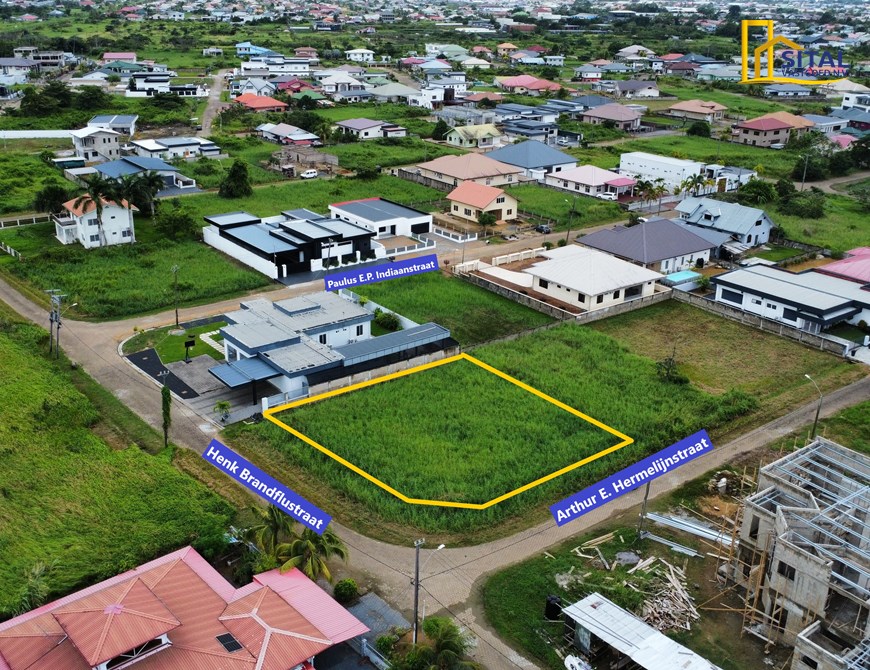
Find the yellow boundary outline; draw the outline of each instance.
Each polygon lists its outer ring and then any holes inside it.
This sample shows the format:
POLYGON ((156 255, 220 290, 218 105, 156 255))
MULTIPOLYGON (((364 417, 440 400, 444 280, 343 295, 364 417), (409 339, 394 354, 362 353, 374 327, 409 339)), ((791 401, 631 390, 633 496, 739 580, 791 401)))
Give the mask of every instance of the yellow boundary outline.
POLYGON ((497 504, 633 443, 634 439, 581 412, 487 364, 465 353, 453 356, 374 379, 324 393, 312 398, 306 398, 275 407, 264 412, 264 417, 268 420, 404 502, 411 504, 481 510, 497 504), (455 362, 461 360, 466 360, 588 422, 619 438, 620 442, 595 454, 511 491, 485 503, 467 503, 411 498, 403 494, 317 442, 278 419, 274 415, 281 412, 402 377, 455 362))

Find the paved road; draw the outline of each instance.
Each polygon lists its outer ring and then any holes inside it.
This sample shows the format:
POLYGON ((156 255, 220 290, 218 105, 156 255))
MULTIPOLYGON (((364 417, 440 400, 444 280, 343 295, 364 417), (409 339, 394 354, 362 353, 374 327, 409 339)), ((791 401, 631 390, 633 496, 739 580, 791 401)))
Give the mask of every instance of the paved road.
POLYGON ((221 94, 225 88, 225 79, 224 75, 231 71, 228 69, 223 69, 218 71, 214 74, 206 108, 203 113, 200 123, 202 130, 197 132, 197 135, 204 137, 211 135, 211 129, 212 123, 220 109, 226 104, 220 101, 221 94))
MULTIPOLYGON (((428 613, 447 609, 474 632, 479 642, 474 655, 488 669, 537 667, 509 648, 487 627, 477 601, 477 586, 487 574, 541 553, 549 546, 580 533, 616 514, 637 505, 642 494, 637 490, 561 528, 549 521, 508 538, 474 547, 445 549, 432 555, 424 553, 425 569, 420 577, 422 594, 428 613)), ((67 355, 158 430, 161 422, 160 396, 157 386, 126 363, 117 353, 118 342, 133 334, 133 326, 144 328, 171 324, 175 313, 168 312, 107 323, 91 323, 66 320, 62 332, 62 344, 67 355)), ((352 566, 371 575, 387 601, 408 612, 412 605, 409 583, 414 557, 413 548, 393 546, 367 538, 338 524, 334 525, 350 547, 352 566)), ((659 495, 713 468, 726 464, 738 455, 773 441, 812 421, 816 403, 811 403, 718 448, 705 458, 690 462, 666 478, 656 480, 651 487, 652 495, 659 495)), ((171 434, 172 440, 181 446, 201 451, 216 429, 212 424, 177 404, 171 434)), ((826 417, 843 408, 870 398, 870 376, 825 396, 822 416, 826 417)), ((45 326, 46 310, 22 296, 4 281, 0 280, 0 297, 24 317, 45 326)), ((211 305, 181 309, 179 315, 183 322, 235 308, 240 300, 234 299, 211 305)), ((275 299, 321 290, 321 283, 312 283, 260 294, 275 299)), ((491 255, 494 247, 481 244, 466 250, 466 258, 491 255)), ((496 246, 498 254, 530 247, 528 240, 496 246)), ((543 607, 542 603, 529 603, 529 607, 543 607)), ((548 237, 558 239, 559 233, 548 237)))

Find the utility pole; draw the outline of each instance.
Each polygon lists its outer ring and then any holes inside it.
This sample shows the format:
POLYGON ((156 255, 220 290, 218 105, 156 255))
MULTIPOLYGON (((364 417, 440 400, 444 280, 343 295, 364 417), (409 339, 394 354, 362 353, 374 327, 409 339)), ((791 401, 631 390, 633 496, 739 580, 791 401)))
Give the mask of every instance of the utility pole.
POLYGON ((53 353, 54 343, 54 324, 56 320, 57 308, 55 296, 60 293, 60 289, 49 289, 44 291, 49 294, 51 306, 49 311, 50 333, 50 339, 49 354, 53 353))
POLYGON ((172 266, 171 271, 174 276, 174 287, 175 309, 175 325, 177 330, 180 326, 179 325, 178 300, 178 286, 177 277, 180 267, 176 264, 172 266))
POLYGON ((812 438, 817 438, 817 429, 820 413, 823 397, 823 395, 818 385, 812 378, 809 374, 805 374, 804 376, 813 383, 816 389, 819 394, 819 399, 816 410, 812 431, 812 438))
POLYGON ((650 490, 650 481, 646 482, 644 497, 640 517, 638 529, 638 539, 643 539, 644 532, 643 529, 644 524, 648 498, 650 490))
POLYGON ((419 591, 420 555, 420 547, 425 543, 425 539, 419 539, 414 542, 415 552, 415 566, 414 589, 414 604, 413 627, 413 637, 412 641, 416 646, 418 637, 418 615, 419 591))

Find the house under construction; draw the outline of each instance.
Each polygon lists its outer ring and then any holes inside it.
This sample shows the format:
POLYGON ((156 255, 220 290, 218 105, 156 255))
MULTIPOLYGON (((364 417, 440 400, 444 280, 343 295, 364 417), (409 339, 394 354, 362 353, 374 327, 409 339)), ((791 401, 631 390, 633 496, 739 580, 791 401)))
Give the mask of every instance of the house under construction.
POLYGON ((745 629, 771 643, 794 645, 792 670, 867 670, 870 666, 870 520, 870 458, 828 440, 816 437, 810 444, 760 469, 757 492, 746 500, 733 576, 746 591, 745 629))

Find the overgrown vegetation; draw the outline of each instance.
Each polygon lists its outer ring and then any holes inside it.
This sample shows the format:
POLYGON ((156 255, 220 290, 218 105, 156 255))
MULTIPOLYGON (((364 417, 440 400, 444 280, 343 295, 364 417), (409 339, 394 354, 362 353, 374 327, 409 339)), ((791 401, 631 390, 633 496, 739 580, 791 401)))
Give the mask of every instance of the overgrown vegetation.
POLYGON ((33 606, 34 590, 21 591, 24 580, 39 563, 53 569, 38 571, 43 584, 36 591, 41 601, 109 577, 190 542, 209 555, 223 547, 223 534, 233 512, 229 504, 172 466, 172 448, 151 456, 139 446, 161 449, 162 438, 79 370, 71 370, 66 360, 52 361, 45 356, 48 334, 42 329, 21 320, 0 303, 0 448, 3 464, 0 487, 0 618, 10 615, 21 606, 33 606))

